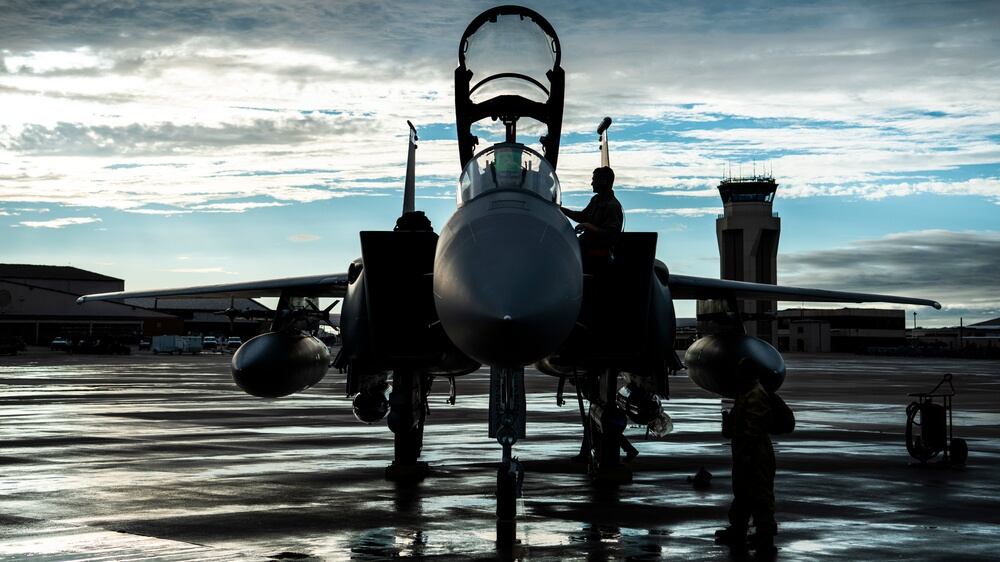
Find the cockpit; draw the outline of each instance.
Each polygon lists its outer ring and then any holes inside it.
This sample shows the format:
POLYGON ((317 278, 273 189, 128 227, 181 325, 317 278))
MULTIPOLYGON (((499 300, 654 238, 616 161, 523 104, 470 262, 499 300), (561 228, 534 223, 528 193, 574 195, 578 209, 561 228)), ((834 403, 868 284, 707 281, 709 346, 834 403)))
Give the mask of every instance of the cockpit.
POLYGON ((457 203, 459 208, 484 193, 498 190, 528 192, 556 204, 561 203, 560 185, 554 169, 539 153, 519 143, 499 143, 476 154, 466 165, 461 175, 458 188, 457 203))

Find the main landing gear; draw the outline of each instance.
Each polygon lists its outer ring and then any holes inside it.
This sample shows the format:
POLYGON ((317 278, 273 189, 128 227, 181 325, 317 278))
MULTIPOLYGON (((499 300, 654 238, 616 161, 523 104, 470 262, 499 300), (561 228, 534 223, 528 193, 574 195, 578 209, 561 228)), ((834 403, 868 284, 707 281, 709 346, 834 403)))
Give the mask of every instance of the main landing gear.
POLYGON ((414 482, 422 480, 429 472, 428 463, 418 460, 422 447, 424 425, 426 413, 426 399, 429 383, 424 376, 407 370, 393 371, 392 380, 393 386, 389 397, 390 407, 387 424, 394 435, 394 459, 392 464, 386 468, 386 478, 391 481, 402 482, 414 482))
MULTIPOLYGON (((585 435, 589 436, 590 444, 590 474, 596 484, 618 484, 630 482, 632 478, 632 470, 621 462, 620 450, 623 446, 624 432, 628 422, 626 413, 617 406, 618 378, 618 371, 605 368, 598 377, 598 396, 590 402, 590 414, 583 420, 585 424, 585 435)), ((626 449, 632 447, 625 442, 626 449)))

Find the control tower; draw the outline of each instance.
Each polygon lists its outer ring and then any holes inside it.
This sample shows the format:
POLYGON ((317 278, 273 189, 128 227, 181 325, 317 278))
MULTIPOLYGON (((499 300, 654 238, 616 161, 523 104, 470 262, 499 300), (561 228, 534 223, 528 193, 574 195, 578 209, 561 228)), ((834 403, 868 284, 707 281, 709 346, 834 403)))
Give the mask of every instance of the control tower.
MULTIPOLYGON (((750 177, 728 177, 720 182, 718 189, 724 205, 724 215, 717 217, 716 226, 720 257, 720 276, 724 279, 761 283, 776 284, 776 263, 780 229, 780 217, 771 211, 777 184, 771 175, 755 175, 750 177)), ((769 300, 740 300, 740 311, 749 320, 744 323, 748 335, 755 336, 773 344, 775 339, 774 321, 762 318, 761 314, 773 314, 776 309, 776 302, 769 300)))

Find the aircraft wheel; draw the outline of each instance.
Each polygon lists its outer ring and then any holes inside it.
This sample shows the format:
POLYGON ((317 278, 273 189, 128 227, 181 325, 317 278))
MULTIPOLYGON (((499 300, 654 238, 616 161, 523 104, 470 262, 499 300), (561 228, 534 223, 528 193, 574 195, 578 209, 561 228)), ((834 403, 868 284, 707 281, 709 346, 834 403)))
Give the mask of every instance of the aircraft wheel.
POLYGON ((402 432, 394 433, 394 462, 404 464, 415 464, 419 457, 422 447, 423 427, 415 427, 408 431, 402 432))
POLYGON ((497 501, 497 508, 496 510, 497 518, 502 521, 513 521, 516 517, 517 476, 502 464, 498 469, 497 476, 497 487, 496 491, 497 501))
POLYGON ((956 465, 965 465, 968 455, 968 446, 966 441, 961 438, 953 438, 951 442, 949 451, 951 462, 956 465))

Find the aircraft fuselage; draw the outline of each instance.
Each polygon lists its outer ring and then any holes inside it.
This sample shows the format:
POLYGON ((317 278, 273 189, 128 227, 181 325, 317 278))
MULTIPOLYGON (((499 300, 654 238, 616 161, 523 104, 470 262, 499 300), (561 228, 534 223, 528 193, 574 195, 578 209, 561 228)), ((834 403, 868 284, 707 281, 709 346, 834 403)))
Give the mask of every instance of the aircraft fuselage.
POLYGON ((524 190, 496 190, 479 195, 457 210, 440 233, 435 256, 433 282, 434 300, 439 319, 448 336, 460 350, 479 362, 493 366, 515 367, 530 364, 554 353, 570 334, 579 315, 583 294, 583 277, 579 244, 571 226, 555 204, 524 190))

